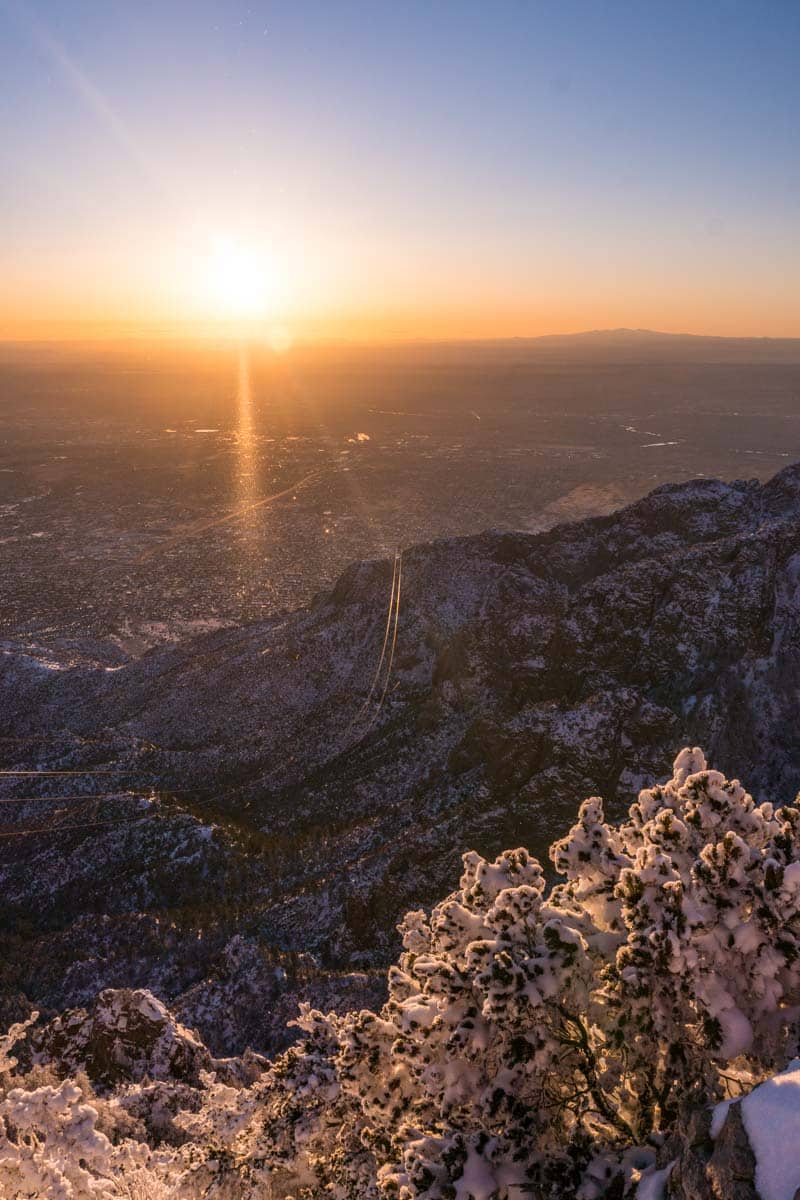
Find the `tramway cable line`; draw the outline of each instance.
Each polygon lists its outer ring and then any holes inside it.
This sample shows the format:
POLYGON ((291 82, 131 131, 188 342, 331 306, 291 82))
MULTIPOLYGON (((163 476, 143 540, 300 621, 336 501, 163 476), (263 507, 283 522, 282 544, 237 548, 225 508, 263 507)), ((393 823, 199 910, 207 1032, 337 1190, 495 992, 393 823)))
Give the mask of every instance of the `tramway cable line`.
POLYGON ((398 558, 398 566, 397 585, 394 615, 394 627, 387 671, 383 689, 378 705, 366 729, 365 734, 371 729, 382 709, 387 694, 390 681, 398 634, 399 625, 400 595, 402 576, 402 551, 398 558))
POLYGON ((378 662, 368 694, 357 712, 351 719, 345 731, 345 739, 368 708, 379 682, 389 640, 400 564, 400 553, 396 549, 394 559, 392 580, 383 642, 378 662))

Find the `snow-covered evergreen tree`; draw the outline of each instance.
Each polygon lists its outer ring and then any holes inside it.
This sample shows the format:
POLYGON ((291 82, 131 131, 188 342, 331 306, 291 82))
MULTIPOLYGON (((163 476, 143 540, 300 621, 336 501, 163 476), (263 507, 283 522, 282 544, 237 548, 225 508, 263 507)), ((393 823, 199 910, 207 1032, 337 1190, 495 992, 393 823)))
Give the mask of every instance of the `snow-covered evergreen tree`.
POLYGON ((336 1051, 332 1059, 341 1094, 349 1100, 355 1178, 363 1172, 363 1149, 373 1154, 378 1193, 408 1199, 511 1200, 520 1190, 577 1187, 579 1174, 594 1151, 645 1145, 652 1134, 671 1129, 684 1106, 721 1097, 738 1070, 747 1080, 784 1064, 793 1053, 800 992, 798 885, 800 881, 799 811, 755 803, 738 783, 708 769, 699 749, 682 751, 668 784, 643 791, 623 824, 608 825, 599 798, 584 801, 576 824, 550 854, 563 881, 547 893, 541 866, 523 849, 507 852, 491 863, 467 853, 459 889, 430 913, 409 913, 401 927, 405 952, 389 975, 390 997, 383 1010, 328 1018, 306 1013, 309 1029, 325 1022, 336 1051))

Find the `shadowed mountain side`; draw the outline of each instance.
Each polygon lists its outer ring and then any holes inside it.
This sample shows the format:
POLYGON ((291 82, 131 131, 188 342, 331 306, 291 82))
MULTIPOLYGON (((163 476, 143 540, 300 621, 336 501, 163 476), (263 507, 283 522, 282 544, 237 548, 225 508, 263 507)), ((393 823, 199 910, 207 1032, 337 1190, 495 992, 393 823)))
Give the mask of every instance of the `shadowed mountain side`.
MULTIPOLYGON (((25 949, 6 938, 6 989, 23 988, 36 1003, 82 1004, 104 986, 153 986, 208 1036, 224 1003, 220 977, 241 988, 256 969, 274 972, 281 955, 310 950, 327 972, 385 963, 394 945, 394 923, 406 908, 433 901, 455 884, 464 848, 492 854, 522 843, 540 855, 565 827, 581 797, 600 792, 615 816, 644 784, 667 772, 676 745, 700 741, 725 773, 760 780, 771 799, 789 801, 799 786, 800 739, 795 718, 800 680, 800 465, 765 483, 702 481, 663 487, 620 512, 532 535, 496 533, 418 546, 404 554, 398 570, 386 561, 355 564, 306 610, 260 624, 211 634, 148 654, 123 668, 58 668, 29 648, 6 644, 0 683, 0 715, 6 769, 102 770, 88 777, 0 778, 2 797, 104 793, 72 821, 67 799, 57 819, 73 829, 0 841, 6 923, 28 921, 25 949), (105 793, 159 791, 134 810, 105 793), (236 932, 246 938, 250 957, 228 949, 236 932)), ((52 828, 53 801, 3 805, 4 829, 52 828)), ((265 1047, 275 1029, 239 1029, 236 1023, 212 1048, 219 1053, 247 1040, 265 1047)), ((343 990, 367 986, 361 976, 341 977, 343 990)))

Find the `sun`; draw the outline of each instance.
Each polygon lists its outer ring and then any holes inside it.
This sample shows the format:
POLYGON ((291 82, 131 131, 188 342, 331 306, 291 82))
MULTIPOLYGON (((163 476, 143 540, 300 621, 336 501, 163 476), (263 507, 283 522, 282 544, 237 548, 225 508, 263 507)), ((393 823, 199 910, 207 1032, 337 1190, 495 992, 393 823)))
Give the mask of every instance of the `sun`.
POLYGON ((228 238, 219 238, 214 243, 209 272, 209 298, 216 313, 220 318, 231 320, 256 320, 264 318, 270 314, 276 299, 276 284, 275 273, 261 255, 228 238))

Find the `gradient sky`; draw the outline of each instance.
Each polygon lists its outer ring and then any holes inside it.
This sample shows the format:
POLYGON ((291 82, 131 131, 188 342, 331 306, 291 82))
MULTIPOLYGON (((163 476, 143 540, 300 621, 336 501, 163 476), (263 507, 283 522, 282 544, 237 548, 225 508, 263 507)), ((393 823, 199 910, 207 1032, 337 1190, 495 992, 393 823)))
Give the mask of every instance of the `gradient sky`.
POLYGON ((800 336, 800 3, 790 2, 523 0, 294 0, 285 2, 177 0, 0 0, 0 337, 72 320, 164 323, 218 317, 211 264, 217 239, 228 239, 269 278, 269 318, 300 335, 399 336, 521 335, 623 325, 717 333, 800 336))

